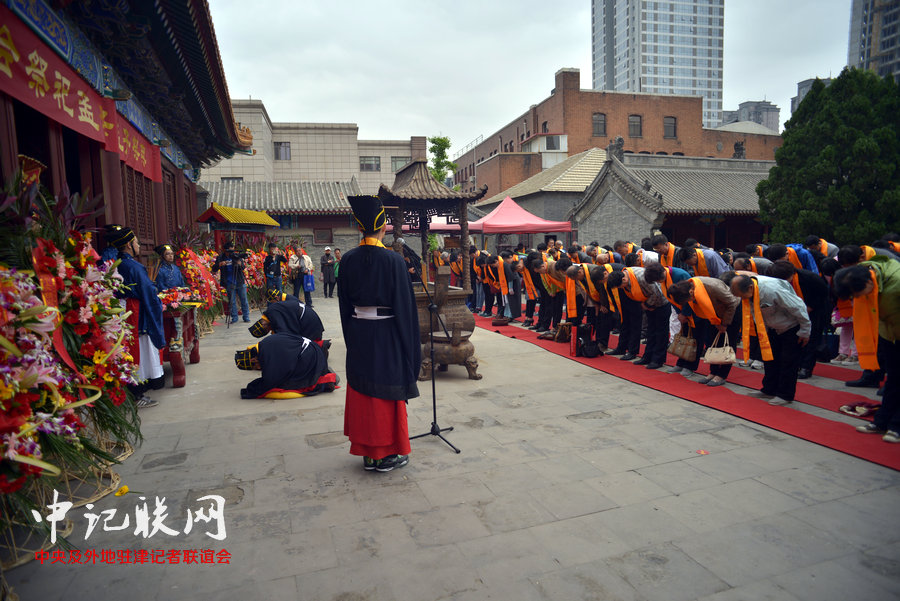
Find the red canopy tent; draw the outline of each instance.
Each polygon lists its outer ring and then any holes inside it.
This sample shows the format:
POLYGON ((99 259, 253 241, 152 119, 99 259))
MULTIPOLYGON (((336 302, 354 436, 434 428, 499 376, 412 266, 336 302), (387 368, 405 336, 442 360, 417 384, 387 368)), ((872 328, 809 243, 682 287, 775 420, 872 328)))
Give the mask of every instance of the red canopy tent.
POLYGON ((485 234, 504 233, 530 233, 571 232, 571 223, 567 221, 550 221, 541 218, 520 207, 511 197, 507 196, 494 210, 484 217, 476 221, 469 223, 469 230, 485 234))

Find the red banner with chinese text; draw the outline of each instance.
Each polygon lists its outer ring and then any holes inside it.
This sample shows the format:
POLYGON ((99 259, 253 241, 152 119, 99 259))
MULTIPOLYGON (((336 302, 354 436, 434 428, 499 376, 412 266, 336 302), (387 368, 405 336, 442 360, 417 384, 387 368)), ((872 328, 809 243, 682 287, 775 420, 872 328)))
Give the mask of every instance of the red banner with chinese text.
POLYGON ((151 143, 116 111, 115 101, 103 97, 6 7, 0 4, 0 92, 7 94, 57 122, 91 139, 103 143, 106 149, 120 154, 122 160, 154 181, 161 181, 161 165, 159 148, 151 143))
POLYGON ((122 161, 145 176, 156 182, 162 182, 160 148, 149 141, 129 122, 121 115, 117 113, 116 118, 115 140, 111 135, 107 140, 107 150, 118 153, 122 161))

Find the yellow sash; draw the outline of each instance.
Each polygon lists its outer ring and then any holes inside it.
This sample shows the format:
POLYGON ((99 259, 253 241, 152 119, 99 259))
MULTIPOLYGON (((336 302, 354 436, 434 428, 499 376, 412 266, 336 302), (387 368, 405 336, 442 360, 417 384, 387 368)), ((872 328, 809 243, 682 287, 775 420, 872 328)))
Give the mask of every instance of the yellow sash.
POLYGON ((715 309, 707 290, 702 282, 696 276, 690 279, 694 286, 693 289, 694 294, 693 299, 689 301, 689 304, 696 315, 708 321, 714 325, 721 325, 721 320, 715 311, 715 309))
POLYGON ((385 248, 384 244, 376 238, 372 237, 364 237, 359 244, 359 246, 375 246, 385 248))
POLYGON ((566 276, 564 286, 565 284, 566 299, 567 315, 569 318, 573 318, 577 316, 576 291, 576 284, 574 279, 567 277, 566 276))
POLYGON ((645 302, 648 297, 644 294, 632 269, 626 267, 625 271, 630 283, 629 289, 625 291, 627 296, 633 300, 639 302, 645 302))
POLYGON ((590 273, 588 265, 584 264, 582 267, 585 277, 585 286, 592 300, 596 302, 599 302, 601 298, 599 293, 591 279, 590 273))
POLYGON ((879 311, 878 304, 878 285, 874 272, 870 271, 870 276, 874 286, 873 290, 868 294, 853 299, 853 324, 854 338, 858 352, 859 364, 864 369, 879 370, 877 355, 879 311))
POLYGON ((876 255, 874 248, 865 245, 860 247, 863 250, 864 256, 863 260, 869 261, 872 257, 876 255))
POLYGON ((500 258, 497 264, 498 282, 502 295, 509 295, 509 289, 508 284, 505 273, 505 264, 504 259, 500 258))
POLYGON ((758 274, 759 273, 758 268, 754 259, 752 257, 749 261, 750 267, 753 272, 758 274))
POLYGON ((745 360, 749 360, 750 344, 750 336, 758 336, 763 361, 773 361, 773 356, 771 347, 761 310, 759 296, 759 288, 757 280, 753 277, 753 299, 742 298, 743 334, 743 347, 745 355, 745 360))
POLYGON ((900 242, 896 242, 890 241, 888 243, 891 247, 893 251, 899 254, 900 254, 900 242))

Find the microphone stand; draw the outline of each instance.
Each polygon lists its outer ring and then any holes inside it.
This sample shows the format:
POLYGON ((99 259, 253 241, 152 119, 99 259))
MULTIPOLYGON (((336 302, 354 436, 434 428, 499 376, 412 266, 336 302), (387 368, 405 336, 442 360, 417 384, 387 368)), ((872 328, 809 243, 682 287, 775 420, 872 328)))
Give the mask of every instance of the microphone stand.
POLYGON ((445 324, 437 314, 438 309, 428 289, 421 267, 422 262, 419 256, 403 242, 403 254, 413 266, 415 273, 422 284, 428 301, 428 307, 430 319, 430 336, 429 334, 431 369, 431 382, 433 402, 433 418, 430 431, 425 433, 410 437, 411 440, 431 435, 440 438, 458 454, 462 451, 452 444, 442 433, 452 431, 455 427, 442 428, 437 424, 436 378, 435 374, 436 368, 434 357, 434 348, 435 318, 440 324, 449 342, 451 338, 445 324))

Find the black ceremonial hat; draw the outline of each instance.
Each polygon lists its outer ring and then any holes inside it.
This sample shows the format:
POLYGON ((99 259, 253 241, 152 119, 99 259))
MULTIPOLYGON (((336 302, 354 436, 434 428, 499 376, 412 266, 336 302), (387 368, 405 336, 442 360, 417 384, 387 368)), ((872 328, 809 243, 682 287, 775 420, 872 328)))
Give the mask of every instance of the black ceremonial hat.
POLYGON ((361 230, 367 233, 378 231, 386 224, 386 213, 381 201, 377 196, 365 195, 359 196, 348 196, 348 200, 350 204, 355 218, 361 230))
POLYGON ((118 224, 107 224, 105 227, 105 239, 107 243, 121 249, 123 247, 136 237, 132 229, 118 224))
POLYGON ((235 363, 239 370, 259 370, 260 366, 258 358, 258 345, 253 345, 244 350, 235 351, 235 363))
POLYGON ((168 249, 174 253, 175 249, 173 245, 166 243, 167 244, 162 244, 156 247, 154 250, 161 257, 168 249))

